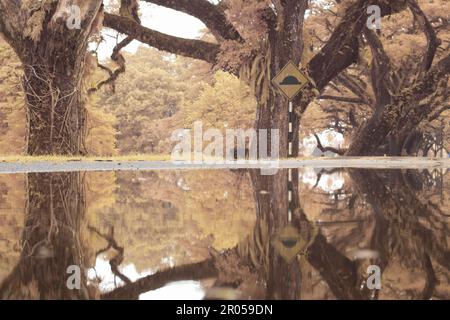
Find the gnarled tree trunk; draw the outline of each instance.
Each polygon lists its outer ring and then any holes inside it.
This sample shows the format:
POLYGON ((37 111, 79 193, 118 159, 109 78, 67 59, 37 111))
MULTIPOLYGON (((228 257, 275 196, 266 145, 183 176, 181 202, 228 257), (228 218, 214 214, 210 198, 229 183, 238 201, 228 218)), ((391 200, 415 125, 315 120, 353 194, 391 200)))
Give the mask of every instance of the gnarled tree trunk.
MULTIPOLYGON (((23 80, 28 118, 28 154, 33 155, 55 154, 64 155, 75 155, 84 154, 84 143, 86 127, 85 91, 83 87, 83 78, 85 71, 89 37, 102 22, 102 1, 32 1, 26 6, 17 1, 0 1, 0 30, 8 42, 12 46, 23 64, 24 72, 23 80)), ((75 265, 81 268, 82 285, 87 285, 84 276, 84 263, 82 254, 81 227, 85 212, 85 197, 84 182, 80 173, 56 173, 40 174, 28 174, 28 200, 26 224, 23 236, 23 249, 21 258, 13 273, 0 285, 0 293, 3 297, 54 298, 88 298, 85 286, 78 290, 70 290, 66 284, 68 266, 75 265)))

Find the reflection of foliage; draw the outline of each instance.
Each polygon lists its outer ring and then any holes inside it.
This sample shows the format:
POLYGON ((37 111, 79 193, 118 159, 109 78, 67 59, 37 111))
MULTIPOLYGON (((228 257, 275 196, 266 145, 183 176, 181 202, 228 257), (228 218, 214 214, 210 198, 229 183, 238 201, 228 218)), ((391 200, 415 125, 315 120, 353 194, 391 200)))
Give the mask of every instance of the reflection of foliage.
POLYGON ((449 256, 450 255, 446 232, 448 228, 441 206, 434 203, 420 194, 415 194, 411 188, 404 183, 404 178, 400 172, 390 173, 352 170, 351 174, 355 185, 358 191, 367 195, 367 200, 373 208, 376 218, 372 241, 372 245, 380 254, 379 263, 386 276, 389 286, 387 291, 381 291, 381 298, 386 298, 392 295, 406 294, 411 298, 429 299, 440 292, 436 291, 437 274, 435 270, 445 270, 447 274, 450 270, 449 256), (414 277, 417 281, 410 282, 414 277))
POLYGON ((234 247, 249 232, 254 220, 254 212, 250 187, 245 180, 238 184, 239 176, 229 172, 217 172, 213 174, 206 172, 153 172, 151 173, 118 173, 118 188, 115 194, 116 201, 113 207, 98 212, 98 221, 95 225, 103 228, 114 225, 117 240, 125 249, 125 263, 134 263, 139 270, 149 269, 157 269, 164 264, 163 259, 171 258, 177 265, 199 260, 208 254, 208 247, 212 246, 218 250, 234 247))
POLYGON ((221 286, 229 286, 236 287, 253 274, 251 267, 242 260, 239 254, 234 250, 227 250, 216 255, 215 264, 218 271, 218 281, 221 286))
POLYGON ((12 270, 20 255, 20 237, 23 226, 25 207, 25 195, 24 191, 25 187, 25 181, 23 175, 12 175, 8 176, 4 175, 0 175, 0 281, 12 270))

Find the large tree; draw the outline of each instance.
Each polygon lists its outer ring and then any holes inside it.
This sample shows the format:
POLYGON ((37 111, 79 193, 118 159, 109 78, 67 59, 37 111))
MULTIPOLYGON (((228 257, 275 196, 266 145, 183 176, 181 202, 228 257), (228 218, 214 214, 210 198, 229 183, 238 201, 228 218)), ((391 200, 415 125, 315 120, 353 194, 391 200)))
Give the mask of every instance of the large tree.
MULTIPOLYGON (((444 60, 439 65, 439 61, 448 55, 450 31, 449 3, 444 1, 407 1, 407 8, 390 19, 383 19, 379 30, 375 31, 365 29, 360 36, 360 50, 359 59, 331 81, 320 97, 308 108, 302 128, 310 132, 316 132, 329 128, 346 135, 347 144, 352 144, 346 155, 415 155, 426 154, 430 147, 430 143, 439 143, 440 129, 444 129, 449 107, 448 100, 448 88, 444 60), (413 94, 401 112, 403 118, 399 121, 389 110, 400 110, 400 105, 394 101, 401 99, 414 86, 421 82, 430 85, 430 95, 420 89, 421 94, 413 94), (436 71, 440 69, 443 73, 430 83, 426 76, 431 67, 436 71), (381 119, 383 114, 392 122, 383 129, 381 119)), ((312 46, 323 46, 333 30, 330 27, 338 14, 335 10, 327 10, 319 5, 306 27, 312 46), (319 28, 320 24, 328 27, 319 28)), ((347 151, 321 147, 319 140, 319 148, 343 154, 347 151)))
POLYGON ((0 5, 0 31, 15 51, 22 63, 24 71, 23 87, 25 92, 28 118, 28 154, 78 154, 83 153, 86 123, 85 97, 83 93, 83 77, 87 60, 87 47, 90 36, 101 21, 101 13, 102 1, 28 1, 22 2, 1 0, 0 5), (80 27, 68 28, 71 5, 77 5, 80 10, 80 27))
MULTIPOLYGON (((20 1, 0 0, 0 32, 14 50, 21 62, 24 74, 23 79, 28 124, 27 129, 27 153, 31 155, 54 154, 70 155, 85 154, 85 141, 87 117, 85 91, 83 81, 89 58, 87 48, 90 37, 102 22, 102 0, 82 1, 40 1, 36 0, 20 1)), ((82 247, 79 230, 85 215, 85 205, 86 201, 83 177, 80 173, 62 173, 57 175, 41 174, 28 174, 27 179, 28 194, 26 224, 23 234, 24 246, 20 261, 12 273, 2 284, 0 290, 3 297, 53 298, 57 297, 72 298, 86 298, 88 295, 85 287, 80 291, 70 291, 65 283, 66 271, 70 265, 83 266, 82 247)))

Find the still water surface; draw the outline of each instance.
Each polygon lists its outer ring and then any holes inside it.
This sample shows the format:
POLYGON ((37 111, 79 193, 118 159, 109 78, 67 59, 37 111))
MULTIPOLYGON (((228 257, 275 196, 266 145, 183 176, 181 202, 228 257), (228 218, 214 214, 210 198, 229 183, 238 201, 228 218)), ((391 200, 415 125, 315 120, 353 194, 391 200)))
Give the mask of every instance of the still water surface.
POLYGON ((261 176, 257 170, 214 170, 40 174, 18 175, 0 175, 0 299, 345 299, 450 299, 450 173, 440 169, 434 171, 343 169, 324 170, 307 168, 293 171, 293 186, 289 186, 287 169, 272 176, 261 176), (69 266, 78 266, 81 271, 80 289, 70 290, 67 285, 73 272, 67 272, 69 266), (380 269, 381 289, 372 288, 373 280, 367 270, 370 265, 380 269))

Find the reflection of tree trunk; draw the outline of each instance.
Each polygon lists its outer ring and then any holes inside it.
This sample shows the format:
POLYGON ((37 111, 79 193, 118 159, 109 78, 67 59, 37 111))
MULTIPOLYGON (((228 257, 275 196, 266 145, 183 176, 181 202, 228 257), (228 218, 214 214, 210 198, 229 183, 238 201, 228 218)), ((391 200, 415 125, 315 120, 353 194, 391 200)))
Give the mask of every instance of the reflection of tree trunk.
POLYGON ((1 298, 54 299, 71 299, 88 298, 84 273, 85 259, 82 252, 82 243, 81 230, 85 209, 85 202, 82 178, 79 173, 61 173, 43 174, 28 174, 28 192, 27 217, 25 223, 25 227, 22 238, 23 248, 20 261, 8 278, 5 279, 0 288, 1 298), (69 290, 66 284, 69 276, 66 269, 73 264, 81 268, 81 290, 69 290))
POLYGON ((372 243, 380 255, 382 272, 392 255, 397 255, 403 263, 422 267, 426 276, 426 286, 420 298, 432 296, 436 280, 430 258, 450 271, 450 253, 447 247, 445 234, 439 234, 439 230, 445 230, 445 228, 429 229, 422 224, 419 219, 424 219, 430 222, 430 227, 434 225, 433 221, 437 215, 441 214, 439 209, 428 201, 419 199, 405 183, 400 172, 396 172, 397 179, 391 179, 392 173, 387 176, 390 178, 382 178, 379 172, 372 170, 351 170, 350 174, 353 182, 360 193, 365 194, 376 215, 376 227, 372 243))
MULTIPOLYGON (((293 170, 293 215, 291 225, 297 228, 302 237, 306 242, 312 240, 307 252, 306 256, 298 257, 289 263, 277 253, 272 244, 273 239, 277 232, 289 224, 287 215, 288 205, 287 184, 288 180, 287 171, 283 170, 274 175, 260 175, 258 171, 252 170, 250 174, 253 182, 257 220, 252 237, 229 251, 238 254, 243 266, 250 266, 251 272, 257 272, 266 284, 266 299, 300 299, 302 275, 300 259, 306 259, 321 275, 337 298, 346 299, 367 299, 367 290, 359 291, 358 283, 357 265, 328 243, 322 234, 314 235, 313 228, 300 207, 298 193, 298 170, 293 170)), ((160 288, 170 282, 185 280, 198 280, 220 276, 222 265, 218 259, 226 257, 226 252, 205 261, 176 267, 161 271, 128 284, 102 295, 102 299, 136 299, 143 293, 160 288)), ((237 275, 236 282, 238 286, 246 280, 237 275)))
MULTIPOLYGON (((256 203, 256 213, 258 221, 263 221, 267 223, 269 238, 266 240, 272 239, 278 230, 288 225, 288 191, 287 184, 288 178, 287 171, 283 170, 274 175, 262 176, 256 171, 252 171, 251 173, 256 203)), ((289 264, 281 257, 275 253, 272 244, 270 247, 266 274, 267 288, 267 299, 299 299, 300 295, 301 275, 298 263, 289 264)), ((293 173, 293 184, 295 187, 293 199, 297 199, 295 195, 298 195, 298 171, 294 170, 297 174, 293 173)), ((298 201, 295 201, 294 207, 298 207, 298 201)))
MULTIPOLYGON (((308 248, 306 259, 312 266, 318 270, 323 278, 327 283, 335 296, 342 299, 364 299, 364 293, 360 292, 358 288, 357 266, 327 242, 324 236, 318 234, 308 248)), ((287 206, 288 202, 287 195, 287 172, 284 170, 272 176, 261 176, 255 171, 251 172, 257 206, 257 220, 266 224, 270 241, 278 230, 288 225, 287 206)), ((264 271, 267 283, 267 299, 300 299, 301 281, 301 268, 297 259, 289 264, 270 246, 269 255, 265 257, 268 270, 264 271)), ((307 242, 313 237, 313 226, 307 219, 299 204, 298 181, 298 170, 293 170, 293 210, 292 225, 296 227, 307 242)), ((262 228, 258 222, 255 228, 262 228)), ((253 232, 258 234, 258 229, 253 232)))

